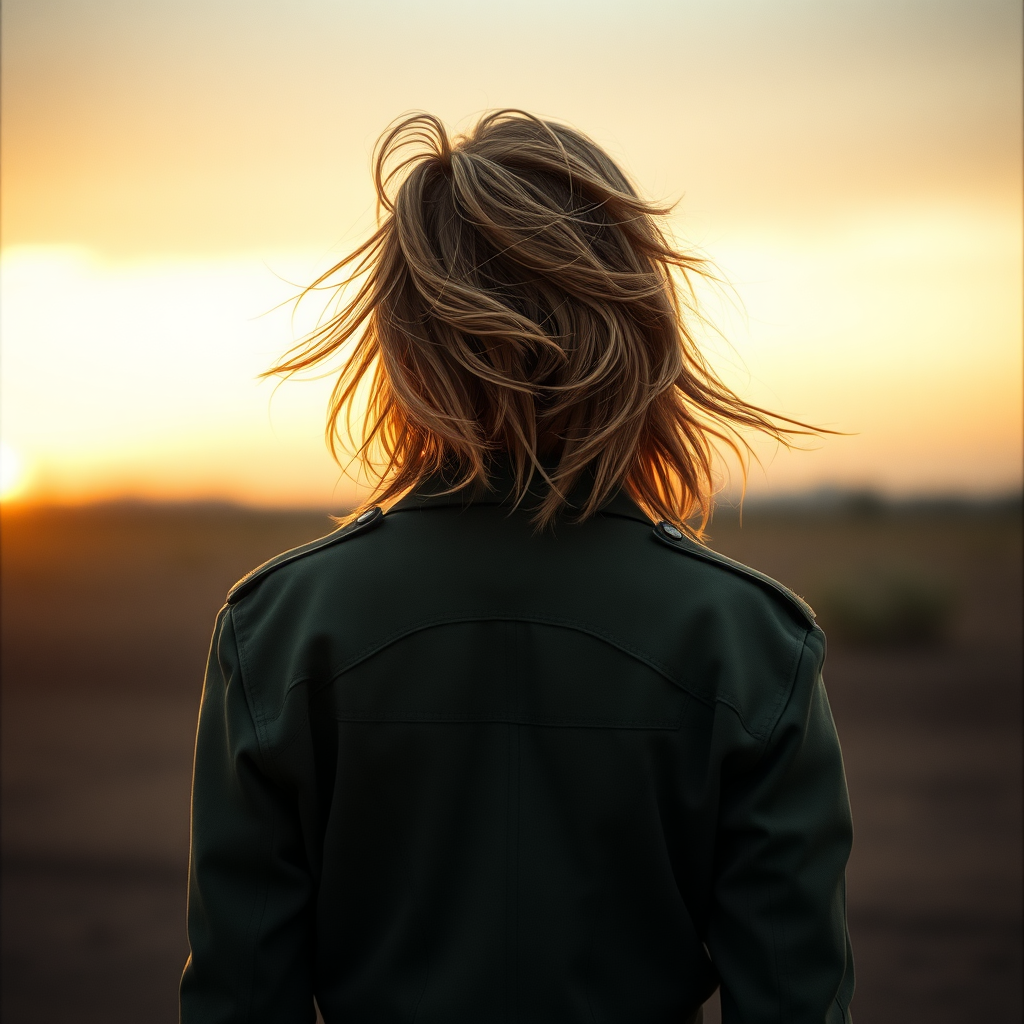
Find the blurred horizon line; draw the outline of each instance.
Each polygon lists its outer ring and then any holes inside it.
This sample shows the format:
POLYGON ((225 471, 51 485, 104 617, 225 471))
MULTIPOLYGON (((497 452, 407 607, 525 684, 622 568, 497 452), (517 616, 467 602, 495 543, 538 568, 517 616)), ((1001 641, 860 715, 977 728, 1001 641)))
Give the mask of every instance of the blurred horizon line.
MULTIPOLYGON (((714 514, 728 514, 748 509, 772 511, 868 513, 890 511, 968 511, 1024 509, 1024 487, 1014 487, 977 491, 958 489, 897 493, 878 487, 823 484, 771 494, 749 494, 742 498, 735 492, 723 492, 714 501, 714 514)), ((312 514, 320 512, 327 516, 344 515, 361 506, 357 504, 340 504, 333 509, 315 503, 270 504, 223 498, 160 498, 127 494, 119 496, 74 500, 12 498, 0 503, 0 513, 9 514, 55 511, 154 511, 230 512, 266 515, 312 514)))

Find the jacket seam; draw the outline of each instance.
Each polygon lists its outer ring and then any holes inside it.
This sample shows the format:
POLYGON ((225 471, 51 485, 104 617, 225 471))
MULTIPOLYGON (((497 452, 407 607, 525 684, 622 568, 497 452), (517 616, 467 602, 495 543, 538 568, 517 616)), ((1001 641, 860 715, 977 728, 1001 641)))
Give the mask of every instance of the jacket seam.
MULTIPOLYGON (((780 693, 776 706, 778 712, 769 730, 760 752, 751 770, 755 769, 769 749, 772 737, 784 710, 789 703, 795 690, 800 668, 807 648, 807 642, 813 630, 808 630, 805 634, 802 642, 798 648, 788 687, 780 693)), ((780 949, 776 931, 777 917, 773 890, 770 888, 767 894, 770 906, 769 919, 772 947, 772 960, 775 974, 776 992, 779 1002, 779 1021, 785 1020, 785 1007, 783 1003, 785 996, 782 983, 782 967, 780 963, 780 949)))
POLYGON ((748 770, 754 770, 766 754, 771 745, 772 738, 781 718, 793 695, 803 658, 807 648, 807 642, 814 630, 808 629, 796 651, 795 659, 787 686, 780 689, 768 718, 768 724, 762 737, 756 737, 761 744, 761 749, 753 763, 748 770))
MULTIPOLYGON (((693 692, 685 684, 678 681, 670 670, 643 652, 626 645, 610 634, 570 619, 502 613, 491 615, 446 616, 441 618, 422 621, 410 627, 397 630, 385 635, 380 641, 366 647, 346 660, 332 675, 326 683, 332 683, 362 662, 408 636, 439 626, 475 622, 527 622, 564 628, 596 637, 653 669, 673 684, 689 693, 696 699, 709 706, 714 702, 693 692)), ((286 692, 301 682, 310 680, 309 676, 300 676, 289 682, 286 692)))
POLYGON ((228 614, 231 619, 232 631, 236 650, 238 654, 241 684, 252 719, 257 741, 257 748, 263 770, 269 773, 271 769, 272 759, 266 726, 268 718, 259 694, 249 683, 249 665, 241 635, 240 624, 235 621, 234 606, 229 606, 228 614))
POLYGON ((768 716, 768 723, 765 730, 765 747, 769 743, 780 718, 792 695, 795 688, 800 668, 807 646, 807 641, 814 629, 810 629, 805 632, 801 642, 796 648, 794 662, 790 674, 790 680, 786 688, 780 688, 768 716))
POLYGON ((848 1020, 848 1015, 846 1009, 841 1002, 837 993, 834 998, 834 1003, 840 1011, 842 1022, 845 1024, 848 1020))
POLYGON ((648 731, 678 731, 682 724, 682 717, 672 724, 653 724, 648 721, 626 719, 616 720, 605 720, 574 718, 548 718, 542 721, 533 721, 522 715, 467 715, 388 713, 335 712, 333 717, 337 721, 366 722, 388 722, 408 724, 423 723, 478 724, 505 724, 518 726, 562 728, 567 727, 625 729, 648 731))
MULTIPOLYGON (((709 698, 696 692, 655 659, 626 645, 610 634, 574 621, 549 617, 500 614, 489 616, 446 617, 427 621, 385 635, 380 641, 352 656, 323 683, 324 687, 331 685, 357 665, 407 636, 438 626, 457 623, 492 621, 520 621, 571 629, 600 639, 651 668, 673 685, 709 709, 718 703, 731 707, 746 732, 758 742, 764 742, 771 729, 756 730, 747 722, 743 713, 735 701, 722 694, 709 698)), ((304 675, 295 678, 288 683, 283 696, 286 703, 292 689, 305 682, 312 682, 312 677, 304 675)), ((777 696, 769 714, 769 722, 788 693, 784 688, 777 696)), ((267 719, 277 719, 283 710, 283 702, 282 709, 267 719)))
MULTIPOLYGON (((248 997, 245 1003, 245 1017, 249 1019, 256 997, 256 979, 258 967, 259 940, 266 912, 269 894, 269 879, 263 878, 251 910, 246 932, 250 963, 248 997)), ((234 619, 233 610, 229 605, 227 615, 230 620, 233 642, 238 655, 240 680, 257 741, 257 749, 263 768, 267 768, 263 740, 261 736, 260 715, 253 704, 257 703, 246 682, 247 668, 243 645, 234 619)), ((277 825, 272 825, 267 841, 268 861, 272 855, 277 825)))

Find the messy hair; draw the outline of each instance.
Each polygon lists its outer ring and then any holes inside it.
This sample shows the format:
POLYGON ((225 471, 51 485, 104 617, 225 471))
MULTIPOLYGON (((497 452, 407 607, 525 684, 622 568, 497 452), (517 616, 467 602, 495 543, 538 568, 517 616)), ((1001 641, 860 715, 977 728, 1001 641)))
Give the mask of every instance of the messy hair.
POLYGON ((288 376, 344 358, 329 403, 327 437, 334 458, 352 432, 354 399, 364 393, 367 407, 355 455, 375 483, 367 504, 393 502, 433 473, 444 472, 453 491, 476 481, 486 486, 497 459, 512 467, 517 502, 539 483, 543 498, 534 507, 536 524, 545 526, 566 509, 569 494, 580 481, 589 482, 588 496, 571 511, 582 520, 623 487, 647 513, 700 535, 710 516, 714 491, 713 465, 718 444, 732 450, 744 468, 750 447, 742 432, 752 428, 781 442, 813 428, 745 402, 719 379, 701 354, 691 331, 700 318, 693 289, 697 279, 716 277, 705 259, 676 248, 661 225, 671 208, 643 200, 619 167, 598 145, 573 128, 510 108, 485 114, 470 132, 452 139, 439 119, 423 112, 404 117, 381 135, 373 158, 378 227, 364 243, 301 293, 335 288, 337 300, 331 314, 266 373, 288 376))

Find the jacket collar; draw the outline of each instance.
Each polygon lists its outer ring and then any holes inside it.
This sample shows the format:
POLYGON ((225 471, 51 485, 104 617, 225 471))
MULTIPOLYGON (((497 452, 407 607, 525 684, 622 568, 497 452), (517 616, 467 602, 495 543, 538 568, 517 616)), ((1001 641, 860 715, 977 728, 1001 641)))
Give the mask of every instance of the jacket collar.
MULTIPOLYGON (((426 478, 412 491, 392 506, 388 513, 411 510, 448 507, 465 508, 474 505, 505 506, 511 512, 514 507, 515 480, 511 467, 506 464, 499 464, 491 468, 489 487, 478 481, 451 492, 452 477, 442 472, 426 478)), ((599 513, 629 518, 651 526, 651 521, 624 489, 613 493, 599 509, 599 513)), ((585 475, 573 488, 569 496, 569 508, 580 508, 585 501, 591 486, 589 475, 585 475)), ((545 490, 543 480, 535 475, 528 492, 518 507, 529 510, 539 501, 545 490)))

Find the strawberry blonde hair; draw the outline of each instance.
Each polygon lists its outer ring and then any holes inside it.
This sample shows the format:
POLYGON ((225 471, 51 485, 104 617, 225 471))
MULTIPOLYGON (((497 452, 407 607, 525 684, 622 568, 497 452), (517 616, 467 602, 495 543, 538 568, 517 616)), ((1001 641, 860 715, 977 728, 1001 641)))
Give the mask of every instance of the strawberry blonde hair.
POLYGON ((496 457, 513 468, 516 501, 522 499, 537 476, 544 482, 534 521, 541 527, 553 521, 582 477, 590 493, 574 514, 585 519, 623 487, 647 513, 701 535, 711 513, 716 443, 731 448, 744 468, 750 448, 740 431, 753 428, 779 441, 814 428, 747 403, 721 381, 700 353, 690 327, 699 318, 693 287, 696 278, 715 278, 705 260, 675 248, 659 223, 671 209, 647 202, 603 149, 573 128, 510 108, 486 114, 467 134, 452 139, 439 119, 423 112, 402 118, 381 136, 374 155, 378 227, 369 239, 300 294, 337 289, 332 314, 265 373, 288 376, 345 357, 330 400, 326 438, 337 460, 343 422, 351 439, 353 399, 362 388, 368 398, 357 456, 376 482, 367 505, 395 500, 433 473, 445 472, 453 490, 488 478, 496 457))

